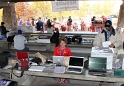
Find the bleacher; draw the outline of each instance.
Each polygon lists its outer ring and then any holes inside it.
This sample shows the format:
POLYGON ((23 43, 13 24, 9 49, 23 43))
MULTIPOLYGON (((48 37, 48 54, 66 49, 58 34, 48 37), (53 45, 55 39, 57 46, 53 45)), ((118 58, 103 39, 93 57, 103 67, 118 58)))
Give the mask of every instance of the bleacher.
MULTIPOLYGON (((34 57, 34 55, 36 52, 40 52, 41 54, 47 56, 50 60, 51 58, 51 57, 53 54, 53 52, 55 45, 54 43, 38 43, 34 41, 35 42, 32 41, 31 43, 30 41, 26 44, 27 48, 28 46, 30 50, 28 51, 29 53, 29 57, 34 57)), ((92 44, 68 44, 67 46, 70 48, 74 56, 90 56, 90 52, 91 50, 92 44)), ((8 46, 8 42, 6 40, 5 38, 5 40, 1 40, 0 43, 1 41, 0 46, 0 51, 7 51, 11 52, 13 56, 15 56, 15 52, 17 51, 14 50, 13 43, 12 44, 8 46)))

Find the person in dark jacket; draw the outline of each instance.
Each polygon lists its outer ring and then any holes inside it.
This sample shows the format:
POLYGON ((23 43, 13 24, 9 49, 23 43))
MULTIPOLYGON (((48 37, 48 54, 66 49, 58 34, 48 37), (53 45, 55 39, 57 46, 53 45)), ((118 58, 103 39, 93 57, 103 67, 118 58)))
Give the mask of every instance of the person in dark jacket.
POLYGON ((3 25, 6 23, 2 22, 1 21, 0 31, 2 36, 6 37, 6 33, 10 31, 7 31, 5 26, 3 25))
POLYGON ((55 32, 54 30, 52 37, 50 38, 50 42, 53 43, 55 43, 57 47, 59 44, 59 32, 58 28, 55 28, 55 32))
POLYGON ((48 18, 47 24, 47 28, 51 28, 52 25, 51 24, 50 18, 49 20, 48 18))
POLYGON ((94 15, 93 18, 91 20, 92 24, 95 24, 96 17, 94 15))
POLYGON ((37 31, 42 31, 42 33, 44 29, 43 28, 43 21, 42 23, 41 18, 39 18, 38 22, 36 24, 37 31))

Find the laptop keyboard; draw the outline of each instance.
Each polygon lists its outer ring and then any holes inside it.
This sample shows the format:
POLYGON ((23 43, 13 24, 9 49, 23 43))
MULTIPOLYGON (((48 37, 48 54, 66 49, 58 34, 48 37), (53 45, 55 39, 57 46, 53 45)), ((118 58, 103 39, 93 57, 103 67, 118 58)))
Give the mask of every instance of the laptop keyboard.
POLYGON ((68 71, 74 71, 81 72, 81 68, 68 68, 68 71))
POLYGON ((93 72, 102 73, 106 73, 108 71, 104 70, 89 70, 89 72, 93 72))
POLYGON ((89 70, 89 74, 91 75, 102 76, 106 76, 107 71, 103 70, 89 70))

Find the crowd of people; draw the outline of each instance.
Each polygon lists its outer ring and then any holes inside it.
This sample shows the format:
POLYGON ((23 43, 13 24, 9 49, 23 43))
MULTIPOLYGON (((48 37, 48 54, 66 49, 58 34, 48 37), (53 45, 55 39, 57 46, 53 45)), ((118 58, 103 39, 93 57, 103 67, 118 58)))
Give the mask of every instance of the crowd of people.
MULTIPOLYGON (((30 21, 29 19, 25 22, 24 23, 22 19, 21 18, 18 22, 18 26, 26 25, 27 26, 35 26, 36 30, 36 31, 40 31, 44 32, 47 31, 48 33, 52 31, 56 28, 58 28, 60 32, 61 31, 73 31, 71 32, 76 31, 86 31, 95 32, 99 32, 95 30, 94 31, 95 27, 93 29, 92 25, 95 24, 103 24, 108 20, 110 20, 112 23, 112 19, 111 17, 107 17, 103 16, 99 17, 93 16, 93 19, 92 17, 90 22, 86 22, 88 21, 85 19, 80 18, 78 19, 72 19, 72 17, 70 16, 67 18, 66 18, 62 16, 61 20, 60 21, 56 18, 51 19, 46 16, 46 17, 41 18, 40 16, 36 21, 33 17, 30 21)), ((103 28, 98 28, 100 29, 99 31, 103 28)))

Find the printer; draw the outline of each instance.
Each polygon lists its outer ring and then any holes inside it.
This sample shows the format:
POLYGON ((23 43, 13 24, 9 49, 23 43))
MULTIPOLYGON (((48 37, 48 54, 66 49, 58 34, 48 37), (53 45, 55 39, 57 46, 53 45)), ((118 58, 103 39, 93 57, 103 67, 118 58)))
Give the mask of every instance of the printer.
POLYGON ((102 57, 107 58, 107 67, 105 67, 109 70, 113 69, 112 68, 113 60, 113 50, 108 47, 92 47, 91 53, 91 57, 98 57, 98 58, 102 57))

